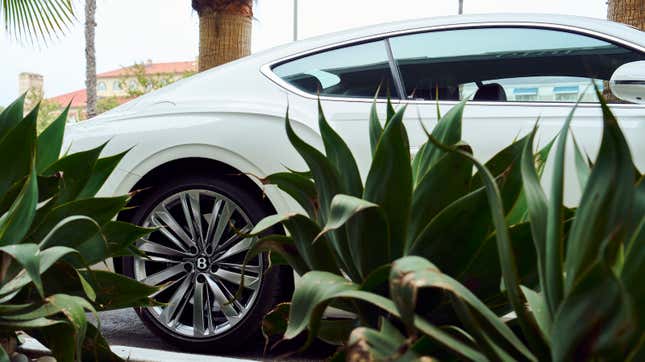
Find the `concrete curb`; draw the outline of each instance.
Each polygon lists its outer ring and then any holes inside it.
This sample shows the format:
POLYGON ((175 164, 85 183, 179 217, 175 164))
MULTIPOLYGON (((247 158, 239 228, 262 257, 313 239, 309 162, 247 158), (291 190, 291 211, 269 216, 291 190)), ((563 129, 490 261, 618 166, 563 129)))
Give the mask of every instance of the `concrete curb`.
MULTIPOLYGON (((114 345, 110 346, 114 353, 126 361, 135 362, 190 362, 207 361, 230 362, 246 362, 255 360, 241 359, 228 357, 172 352, 160 350, 134 347, 114 345)), ((23 353, 30 354, 45 355, 50 352, 46 347, 33 338, 24 335, 25 343, 19 346, 19 350, 23 353)))

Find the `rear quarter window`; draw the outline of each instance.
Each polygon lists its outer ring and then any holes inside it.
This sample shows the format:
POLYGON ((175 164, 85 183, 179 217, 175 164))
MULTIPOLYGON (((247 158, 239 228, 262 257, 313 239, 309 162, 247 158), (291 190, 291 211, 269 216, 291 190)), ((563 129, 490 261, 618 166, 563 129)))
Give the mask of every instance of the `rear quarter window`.
POLYGON ((283 63, 273 67, 272 71, 283 80, 302 91, 312 94, 318 94, 328 96, 373 98, 380 84, 386 86, 394 84, 384 41, 375 41, 331 50, 303 57, 283 63))

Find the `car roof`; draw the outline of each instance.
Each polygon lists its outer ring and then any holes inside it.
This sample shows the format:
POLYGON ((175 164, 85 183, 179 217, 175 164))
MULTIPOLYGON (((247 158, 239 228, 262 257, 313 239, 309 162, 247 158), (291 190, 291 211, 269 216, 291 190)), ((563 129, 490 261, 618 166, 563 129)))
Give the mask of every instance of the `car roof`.
POLYGON ((373 25, 321 35, 272 48, 256 54, 257 58, 267 59, 275 59, 339 43, 349 42, 365 38, 399 32, 419 30, 434 27, 490 23, 518 23, 554 25, 584 29, 605 34, 645 47, 645 33, 627 25, 596 18, 566 15, 548 14, 502 13, 494 14, 461 15, 434 17, 393 22, 373 25))
MULTIPOLYGON (((247 70, 255 69, 298 54, 326 47, 371 37, 387 36, 392 33, 412 31, 435 27, 459 25, 496 24, 545 24, 584 29, 605 34, 639 46, 641 50, 645 49, 645 33, 629 26, 601 19, 565 15, 508 13, 506 14, 489 14, 448 16, 409 20, 374 25, 322 35, 278 46, 219 66, 178 81, 163 88, 145 95, 103 114, 103 118, 118 114, 140 105, 150 104, 159 99, 165 99, 184 92, 193 94, 190 86, 201 83, 210 84, 215 77, 223 76, 238 77, 240 69, 244 69, 243 74, 255 74, 247 70)), ((229 94, 231 90, 227 89, 225 93, 229 94)))

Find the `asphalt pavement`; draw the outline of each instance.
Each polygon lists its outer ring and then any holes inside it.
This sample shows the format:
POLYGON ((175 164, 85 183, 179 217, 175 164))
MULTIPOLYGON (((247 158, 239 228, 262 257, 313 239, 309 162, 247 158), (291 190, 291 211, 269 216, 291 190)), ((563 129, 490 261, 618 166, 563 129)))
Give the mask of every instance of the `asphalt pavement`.
MULTIPOLYGON (((183 352, 176 347, 166 343, 157 337, 145 327, 132 308, 113 311, 101 312, 99 316, 101 323, 101 331, 111 345, 117 345, 161 350, 173 352, 183 352)), ((250 350, 242 351, 232 354, 223 354, 213 350, 213 355, 218 355, 226 357, 267 361, 278 359, 275 355, 263 356, 262 345, 262 341, 258 341, 250 350)), ((288 358, 289 361, 320 361, 334 351, 328 346, 316 346, 304 355, 288 358)))
POLYGON ((100 313, 101 326, 101 330, 103 334, 112 345, 123 345, 144 348, 150 348, 171 351, 176 351, 176 348, 164 342, 146 329, 132 308, 118 310, 105 312, 100 313))

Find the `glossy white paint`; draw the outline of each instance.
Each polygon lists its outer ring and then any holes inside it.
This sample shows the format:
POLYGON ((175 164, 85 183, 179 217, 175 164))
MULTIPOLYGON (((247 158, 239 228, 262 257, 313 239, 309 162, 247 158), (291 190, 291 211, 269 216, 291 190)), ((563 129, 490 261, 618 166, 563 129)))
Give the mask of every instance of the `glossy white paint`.
MULTIPOLYGON (((139 98, 91 120, 70 126, 66 135, 66 142, 74 152, 87 149, 109 141, 103 154, 112 154, 132 148, 100 192, 104 195, 122 194, 131 190, 138 180, 156 167, 174 160, 193 157, 209 158, 229 165, 244 173, 262 176, 284 169, 284 165, 297 169, 304 169, 305 165, 289 144, 284 131, 284 118, 287 105, 298 134, 310 143, 321 146, 317 125, 316 98, 286 85, 270 73, 269 65, 294 56, 360 40, 422 30, 507 24, 527 26, 544 26, 597 35, 626 44, 645 52, 645 34, 624 25, 593 19, 567 16, 502 14, 446 17, 392 23, 337 33, 296 42, 247 57, 196 75, 139 98)), ((571 108, 571 104, 555 103, 512 103, 470 102, 464 116, 464 139, 472 145, 477 157, 485 160, 514 139, 530 130, 539 115, 540 119, 540 138, 543 142, 556 134, 571 108)), ((355 152, 363 177, 367 174, 370 156, 368 148, 367 117, 371 101, 363 99, 342 99, 322 97, 324 109, 333 127, 338 130, 355 152)), ((627 136, 638 167, 645 171, 645 107, 641 105, 618 105, 613 107, 627 136)), ((587 104, 578 108, 572 127, 578 140, 592 157, 597 153, 601 130, 600 111, 597 105, 587 104)), ((404 101, 410 104, 405 121, 409 132, 413 152, 425 139, 418 123, 418 113, 430 128, 436 121, 434 101, 404 101)), ((297 205, 288 197, 272 187, 264 187, 270 200, 279 213, 298 210, 297 205)), ((573 162, 569 156, 566 183, 566 203, 575 204, 580 196, 573 171, 573 162)), ((455 102, 440 102, 441 108, 445 111, 455 102)), ((379 110, 384 116, 385 104, 379 99, 379 110)))
POLYGON ((616 69, 609 82, 613 93, 622 99, 628 100, 634 103, 645 104, 645 61, 637 61, 621 65, 621 66, 616 69))

